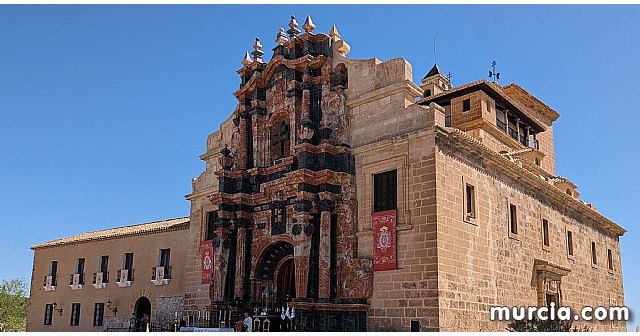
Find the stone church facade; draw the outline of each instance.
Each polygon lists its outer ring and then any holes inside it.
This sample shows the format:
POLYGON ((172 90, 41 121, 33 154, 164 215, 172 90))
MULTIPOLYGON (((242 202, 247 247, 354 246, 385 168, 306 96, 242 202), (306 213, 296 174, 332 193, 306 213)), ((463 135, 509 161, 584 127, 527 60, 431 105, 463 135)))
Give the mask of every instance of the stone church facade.
MULTIPOLYGON (((490 306, 542 306, 553 302, 577 309, 587 306, 620 306, 624 304, 619 238, 626 230, 600 214, 593 205, 579 201, 577 188, 569 179, 555 175, 553 123, 560 115, 517 84, 503 86, 485 79, 454 88, 436 64, 418 84, 413 83, 411 64, 400 58, 385 61, 348 59, 350 48, 333 26, 329 34, 314 33, 315 26, 309 17, 300 28, 293 17, 287 31, 279 29, 271 60, 265 60, 262 42, 256 38, 251 56, 247 53, 238 72, 241 87, 233 93, 238 102, 229 116, 207 139, 206 152, 199 157, 207 164, 204 172, 192 181, 193 191, 185 197, 191 203, 181 282, 183 293, 181 315, 199 324, 204 310, 206 325, 234 324, 244 312, 278 314, 284 304, 296 310, 292 328, 298 331, 448 331, 505 330, 506 323, 489 321, 490 306), (378 214, 391 214, 391 232, 380 231, 378 214), (212 262, 203 268, 203 248, 209 242, 212 262), (381 270, 380 259, 387 263, 381 270)), ((627 330, 624 322, 591 323, 593 330, 627 330)))

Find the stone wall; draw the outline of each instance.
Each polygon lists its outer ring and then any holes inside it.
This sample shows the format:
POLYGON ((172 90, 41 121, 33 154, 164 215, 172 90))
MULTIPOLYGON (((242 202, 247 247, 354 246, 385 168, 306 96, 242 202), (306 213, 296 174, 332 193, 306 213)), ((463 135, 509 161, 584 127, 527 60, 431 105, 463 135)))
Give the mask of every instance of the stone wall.
MULTIPOLYGON (((555 203, 534 190, 525 187, 517 181, 505 177, 500 168, 489 166, 478 156, 464 154, 454 147, 439 143, 436 153, 437 181, 438 252, 439 326, 441 331, 505 331, 506 324, 489 322, 489 307, 493 305, 508 306, 536 306, 538 301, 535 282, 534 259, 546 260, 571 270, 562 280, 561 285, 562 293, 561 304, 577 309, 587 306, 624 305, 619 242, 616 236, 606 231, 597 223, 576 212, 568 210, 564 205, 555 203), (477 219, 469 222, 464 216, 464 187, 467 182, 475 186, 477 219), (518 211, 518 235, 509 234, 508 204, 516 204, 518 211), (550 228, 550 247, 542 247, 542 219, 548 220, 550 228), (567 255, 566 230, 573 231, 574 257, 567 255), (598 265, 591 264, 591 241, 597 242, 598 265), (607 269, 607 248, 613 251, 613 272, 607 269)), ((626 330, 624 323, 607 323, 589 323, 592 330, 626 330)))

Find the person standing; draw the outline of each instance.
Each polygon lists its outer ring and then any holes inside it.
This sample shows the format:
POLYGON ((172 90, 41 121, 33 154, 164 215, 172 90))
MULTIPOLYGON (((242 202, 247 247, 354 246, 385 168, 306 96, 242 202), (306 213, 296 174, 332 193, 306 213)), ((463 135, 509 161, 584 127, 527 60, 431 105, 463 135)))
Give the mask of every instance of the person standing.
POLYGON ((138 331, 138 322, 137 317, 134 311, 130 319, 130 326, 129 331, 138 331))
POLYGON ((149 331, 149 317, 146 313, 143 315, 142 322, 142 331, 149 331))
POLYGON ((245 312, 244 314, 244 318, 243 323, 245 327, 245 331, 248 332, 252 332, 252 329, 253 321, 249 314, 245 312))

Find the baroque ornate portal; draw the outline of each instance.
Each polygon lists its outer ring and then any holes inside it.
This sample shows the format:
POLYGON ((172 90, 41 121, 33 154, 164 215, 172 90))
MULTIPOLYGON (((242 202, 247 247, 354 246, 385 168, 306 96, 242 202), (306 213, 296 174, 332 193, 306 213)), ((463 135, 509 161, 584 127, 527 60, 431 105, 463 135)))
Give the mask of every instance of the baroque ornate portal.
POLYGON ((356 198, 354 160, 350 150, 350 121, 346 106, 348 82, 347 67, 342 63, 334 64, 333 52, 348 53, 348 47, 332 29, 332 36, 312 33, 314 27, 309 17, 303 26, 305 32, 301 34, 296 21, 292 16, 287 38, 283 29, 279 32, 271 61, 264 63, 261 42, 256 38, 252 60, 247 54, 239 71, 242 87, 234 94, 239 102, 232 116, 234 129, 219 158, 219 169, 215 172, 219 182, 219 190, 208 197, 218 212, 212 242, 214 256, 210 287, 211 308, 214 324, 234 322, 245 311, 280 316, 283 307, 290 307, 295 313, 295 329, 301 331, 366 330, 367 299, 371 297, 373 285, 372 260, 357 258, 356 198))

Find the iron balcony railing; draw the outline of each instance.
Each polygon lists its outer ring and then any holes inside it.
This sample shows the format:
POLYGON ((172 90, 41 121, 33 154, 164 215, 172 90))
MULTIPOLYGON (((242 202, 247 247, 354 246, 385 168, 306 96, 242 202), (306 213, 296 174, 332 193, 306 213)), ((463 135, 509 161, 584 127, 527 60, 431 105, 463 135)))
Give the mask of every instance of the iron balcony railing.
MULTIPOLYGON (((171 272, 172 266, 164 266, 164 273, 163 279, 171 279, 171 272)), ((157 267, 153 267, 152 272, 152 280, 156 280, 156 271, 158 267, 163 267, 163 266, 159 266, 157 267)))
MULTIPOLYGON (((127 277, 126 281, 134 281, 134 269, 128 269, 127 277)), ((118 270, 117 275, 118 281, 120 281, 122 272, 124 270, 118 270)))
POLYGON ((57 286, 57 278, 59 278, 55 275, 47 275, 49 276, 44 276, 43 286, 47 286, 47 278, 51 277, 51 286, 57 286))
POLYGON ((103 274, 102 279, 102 283, 105 284, 109 282, 109 272, 95 272, 97 273, 93 273, 93 284, 96 284, 97 279, 97 275, 98 273, 102 273, 103 274))
MULTIPOLYGON (((78 284, 80 285, 84 285, 85 283, 85 275, 86 274, 82 273, 80 274, 79 275, 79 279, 78 284)), ((73 284, 74 275, 79 274, 77 273, 73 273, 75 274, 70 274, 70 280, 69 285, 73 285, 74 283, 73 284)))

